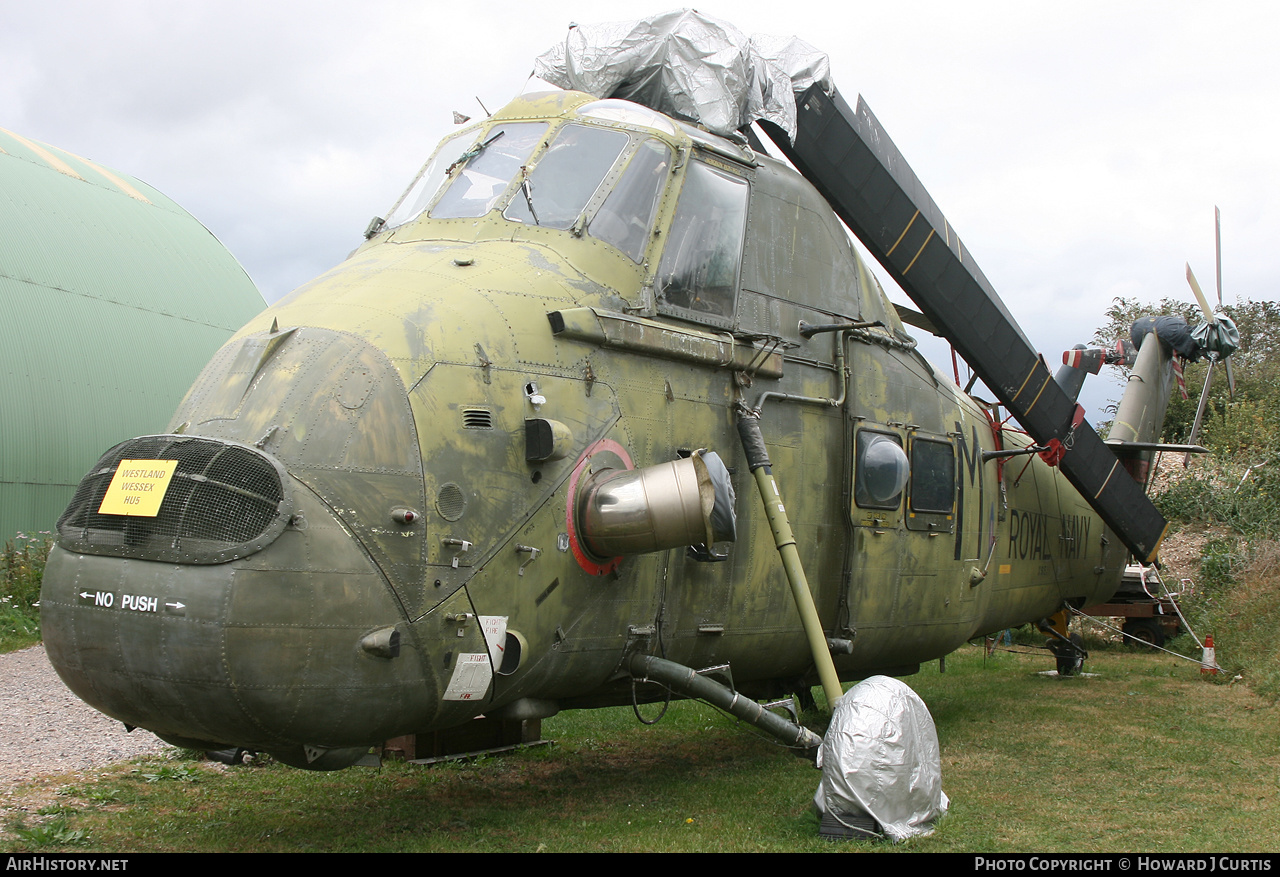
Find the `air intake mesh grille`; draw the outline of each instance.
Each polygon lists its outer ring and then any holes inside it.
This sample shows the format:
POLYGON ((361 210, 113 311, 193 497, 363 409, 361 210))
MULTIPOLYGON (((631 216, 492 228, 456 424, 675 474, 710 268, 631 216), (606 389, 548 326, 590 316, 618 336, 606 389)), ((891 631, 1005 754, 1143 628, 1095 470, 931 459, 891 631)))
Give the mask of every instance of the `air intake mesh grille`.
POLYGON ((252 448, 211 439, 177 436, 152 436, 130 440, 108 451, 81 482, 69 507, 58 522, 59 542, 70 551, 190 563, 219 563, 257 551, 275 539, 283 529, 291 512, 285 491, 285 481, 279 464, 252 448), (101 514, 98 510, 121 460, 174 460, 179 461, 155 517, 101 514))

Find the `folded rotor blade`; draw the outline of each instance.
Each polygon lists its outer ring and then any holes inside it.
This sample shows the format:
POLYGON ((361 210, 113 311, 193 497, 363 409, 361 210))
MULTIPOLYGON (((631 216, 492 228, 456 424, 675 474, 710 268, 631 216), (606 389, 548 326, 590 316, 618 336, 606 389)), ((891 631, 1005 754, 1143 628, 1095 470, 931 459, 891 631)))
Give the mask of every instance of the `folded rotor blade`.
POLYGON ((1044 445, 1054 439, 1072 449, 1060 459, 1060 471, 1139 558, 1154 559, 1168 523, 1088 422, 1075 420, 1076 403, 1054 382, 1046 364, 1018 326, 949 223, 863 100, 851 109, 838 93, 828 94, 816 85, 797 101, 797 133, 793 143, 782 130, 765 121, 761 126, 929 319, 946 337, 1037 443, 1044 445))

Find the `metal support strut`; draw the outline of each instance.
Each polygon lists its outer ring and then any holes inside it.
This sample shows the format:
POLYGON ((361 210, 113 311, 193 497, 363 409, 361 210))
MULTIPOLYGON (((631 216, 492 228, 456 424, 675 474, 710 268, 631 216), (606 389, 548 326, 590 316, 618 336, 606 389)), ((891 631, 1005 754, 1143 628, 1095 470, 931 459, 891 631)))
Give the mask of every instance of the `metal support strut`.
POLYGON ((748 465, 754 476, 774 538, 804 629, 829 709, 833 709, 843 692, 828 646, 826 634, 819 618, 797 549, 796 544, 771 467, 757 417, 741 407, 737 415, 737 424, 748 465))

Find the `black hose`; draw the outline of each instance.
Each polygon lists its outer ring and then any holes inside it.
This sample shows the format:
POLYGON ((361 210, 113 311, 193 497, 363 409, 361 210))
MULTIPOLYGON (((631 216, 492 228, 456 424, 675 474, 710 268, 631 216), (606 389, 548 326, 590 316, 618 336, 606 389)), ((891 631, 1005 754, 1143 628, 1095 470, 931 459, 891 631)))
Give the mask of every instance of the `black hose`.
POLYGON ((737 417, 737 427, 750 471, 754 472, 761 467, 767 468, 771 466, 767 451, 759 425, 758 418, 740 411, 737 417))
POLYGON ((682 695, 701 700, 754 725, 789 746, 814 751, 821 746, 822 738, 805 727, 793 723, 767 710, 755 701, 719 683, 698 674, 692 669, 668 660, 641 654, 632 655, 627 665, 629 673, 635 678, 657 681, 682 695))

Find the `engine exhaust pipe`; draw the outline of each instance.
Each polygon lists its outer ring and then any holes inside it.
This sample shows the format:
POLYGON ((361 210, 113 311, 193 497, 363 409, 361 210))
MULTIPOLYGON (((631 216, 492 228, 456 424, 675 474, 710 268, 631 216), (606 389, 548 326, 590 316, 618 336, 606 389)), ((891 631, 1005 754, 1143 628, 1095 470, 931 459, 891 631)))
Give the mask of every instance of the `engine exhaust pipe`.
POLYGON ((576 512, 579 530, 588 549, 598 557, 613 557, 660 551, 683 546, 712 544, 736 539, 735 497, 727 468, 716 453, 700 449, 689 457, 636 470, 606 469, 592 476, 581 495, 576 512))

